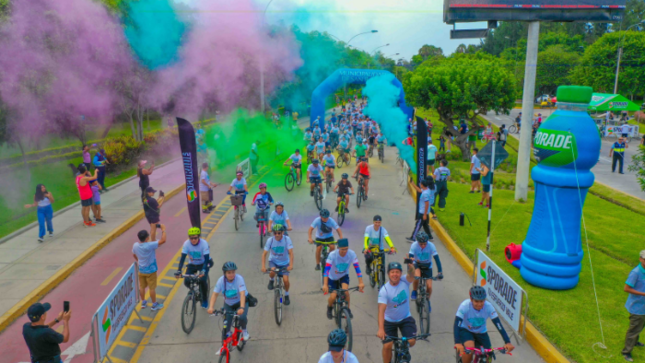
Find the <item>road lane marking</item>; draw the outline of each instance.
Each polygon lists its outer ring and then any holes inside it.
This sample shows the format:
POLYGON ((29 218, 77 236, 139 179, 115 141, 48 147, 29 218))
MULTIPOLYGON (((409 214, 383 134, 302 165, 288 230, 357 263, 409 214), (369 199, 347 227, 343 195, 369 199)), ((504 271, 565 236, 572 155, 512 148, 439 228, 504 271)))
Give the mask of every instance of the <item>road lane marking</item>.
POLYGON ((111 274, 107 276, 105 280, 99 285, 104 286, 105 286, 109 284, 109 282, 124 268, 120 267, 117 267, 111 274))
POLYGON ((174 215, 174 217, 179 217, 183 212, 187 210, 187 206, 185 207, 183 207, 179 212, 174 215))
POLYGON ((125 341, 119 341, 115 344, 122 346, 133 349, 135 348, 137 344, 125 341))
POLYGON ((174 283, 173 285, 160 282, 159 283, 158 281, 157 286, 161 286, 165 287, 172 288, 174 287, 174 283))

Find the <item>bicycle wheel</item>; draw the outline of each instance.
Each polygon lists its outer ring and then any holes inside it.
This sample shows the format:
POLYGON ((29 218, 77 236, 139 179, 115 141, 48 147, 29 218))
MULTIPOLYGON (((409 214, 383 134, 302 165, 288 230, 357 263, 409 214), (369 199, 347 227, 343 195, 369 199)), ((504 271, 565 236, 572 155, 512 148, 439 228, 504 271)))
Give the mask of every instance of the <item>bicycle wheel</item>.
POLYGON ((182 308, 181 322, 183 331, 187 334, 190 334, 194 327, 196 319, 196 300, 192 290, 186 297, 183 303, 182 308))
POLYGON ((293 190, 295 182, 295 179, 292 172, 290 172, 286 175, 285 180, 285 186, 286 190, 290 192, 291 191, 293 190))
POLYGON ((236 232, 239 228, 239 226, 240 210, 241 206, 237 206, 235 209, 235 212, 234 219, 235 228, 236 232))
POLYGON ((260 244, 261 249, 263 248, 264 228, 264 222, 260 222, 259 225, 260 244))
POLYGON ((222 363, 228 363, 228 352, 226 351, 224 351, 224 353, 220 355, 219 361, 217 362, 222 363))
POLYGON ((420 329, 420 333, 423 334, 429 333, 430 325, 429 299, 422 299, 420 304, 418 304, 419 314, 420 329))
POLYGON ((238 332, 238 343, 237 347, 236 347, 238 351, 242 351, 243 350, 246 343, 246 341, 242 339, 242 331, 238 332))
POLYGON ((374 265, 376 264, 372 263, 371 270, 371 272, 367 275, 369 275, 370 285, 373 288, 375 288, 377 283, 376 278, 377 280, 377 273, 375 270, 374 265))
POLYGON ((362 187, 359 186, 359 191, 358 191, 356 200, 357 204, 357 208, 360 208, 361 203, 363 199, 362 193, 363 195, 363 191, 362 187))
POLYGON ((371 148, 368 153, 368 155, 370 158, 373 157, 373 148, 371 148))
POLYGON ((515 125, 511 125, 510 127, 509 125, 508 131, 510 134, 514 134, 517 130, 515 125))
POLYGON ((343 329, 344 330, 346 334, 348 339, 347 344, 347 350, 351 352, 353 343, 352 329, 351 318, 348 310, 345 306, 341 311, 340 315, 341 325, 341 329, 343 329))
POLYGON ((341 207, 339 206, 338 222, 339 226, 342 226, 344 222, 345 218, 345 216, 344 207, 342 213, 341 214, 340 209, 341 207))
POLYGON ((275 320, 278 326, 280 326, 282 321, 282 300, 281 291, 278 289, 276 289, 274 295, 274 306, 275 320))
POLYGON ((314 196, 316 205, 319 211, 320 210, 321 210, 323 206, 322 197, 319 190, 318 186, 317 184, 314 188, 314 196))
POLYGON ((379 276, 378 288, 380 292, 380 290, 383 286, 385 283, 385 273, 383 265, 381 265, 378 272, 379 276))
POLYGON ((329 180, 329 176, 326 181, 326 191, 328 195, 330 192, 331 187, 332 183, 330 178, 329 180))

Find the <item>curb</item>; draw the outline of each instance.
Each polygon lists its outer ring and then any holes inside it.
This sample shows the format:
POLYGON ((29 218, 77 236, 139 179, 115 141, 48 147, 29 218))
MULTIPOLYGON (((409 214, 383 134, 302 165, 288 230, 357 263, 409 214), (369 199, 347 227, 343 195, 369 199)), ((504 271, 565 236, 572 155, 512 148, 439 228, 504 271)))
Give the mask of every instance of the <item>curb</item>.
MULTIPOLYGON (((520 324, 525 324, 526 332, 526 341, 531 345, 544 361, 551 363, 571 363, 529 320, 522 318, 520 324)), ((443 226, 436 220, 430 219, 430 224, 435 234, 439 236, 445 246, 452 255, 467 273, 472 276, 475 266, 470 259, 450 236, 443 226)), ((412 198, 416 202, 417 191, 411 185, 411 183, 408 179, 408 189, 412 198)))
MULTIPOLYGON (((110 242, 128 230, 144 217, 144 211, 139 211, 119 226, 114 229, 109 233, 94 244, 71 262, 66 265, 31 292, 0 317, 0 332, 4 331, 7 327, 26 312, 29 306, 38 301, 45 295, 56 287, 75 271, 79 267, 81 266, 110 242)), ((185 188, 185 183, 166 193, 168 199, 179 193, 185 188)))

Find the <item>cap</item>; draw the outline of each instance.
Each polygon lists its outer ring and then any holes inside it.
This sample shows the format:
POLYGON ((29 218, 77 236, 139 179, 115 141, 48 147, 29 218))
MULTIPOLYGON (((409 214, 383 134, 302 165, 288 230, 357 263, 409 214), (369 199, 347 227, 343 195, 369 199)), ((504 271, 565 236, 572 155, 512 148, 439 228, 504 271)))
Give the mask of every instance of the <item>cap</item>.
POLYGON ((138 165, 141 166, 145 165, 147 162, 147 160, 141 160, 138 165))
POLYGON ((348 239, 346 238, 342 238, 337 241, 337 245, 339 249, 340 248, 348 247, 348 239))
POLYGON ((51 306, 49 303, 35 303, 28 308, 27 314, 31 322, 36 322, 40 319, 43 314, 50 310, 51 306))
POLYGON ((640 258, 644 258, 645 260, 645 250, 642 250, 640 253, 640 258))
POLYGON ((153 193, 158 192, 154 189, 152 188, 154 187, 147 187, 146 189, 146 193, 151 193, 151 192, 153 193))

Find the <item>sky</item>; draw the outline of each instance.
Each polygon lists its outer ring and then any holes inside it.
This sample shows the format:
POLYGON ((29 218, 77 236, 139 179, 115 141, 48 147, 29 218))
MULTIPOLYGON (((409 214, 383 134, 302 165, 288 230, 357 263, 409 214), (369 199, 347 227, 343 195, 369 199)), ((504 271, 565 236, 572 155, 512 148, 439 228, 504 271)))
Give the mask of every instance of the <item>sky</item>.
MULTIPOLYGON (((378 30, 378 32, 358 36, 349 44, 370 53, 376 48, 389 43, 390 45, 379 49, 384 55, 394 59, 404 58, 408 60, 425 44, 441 47, 446 55, 451 54, 459 44, 480 44, 480 39, 468 39, 450 40, 450 31, 452 25, 443 24, 443 0, 278 0, 272 0, 267 10, 267 22, 271 24, 295 24, 305 31, 325 31, 346 42, 356 34, 372 30, 378 30)), ((457 29, 486 27, 484 23, 458 24, 457 29)), ((270 0, 255 0, 260 8, 264 8, 270 0)), ((196 0, 175 0, 188 4, 196 0)))

